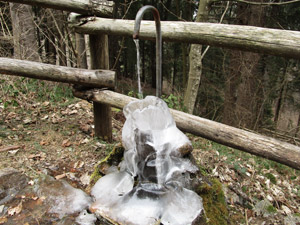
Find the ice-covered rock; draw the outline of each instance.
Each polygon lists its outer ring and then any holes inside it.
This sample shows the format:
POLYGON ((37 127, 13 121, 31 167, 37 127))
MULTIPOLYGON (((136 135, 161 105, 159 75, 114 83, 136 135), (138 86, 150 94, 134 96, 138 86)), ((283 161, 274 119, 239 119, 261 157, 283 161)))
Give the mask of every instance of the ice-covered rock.
POLYGON ((45 199, 44 202, 50 206, 49 213, 53 213, 58 214, 60 218, 61 218, 67 215, 75 213, 80 212, 85 209, 88 208, 92 201, 91 197, 81 190, 73 187, 64 180, 56 180, 52 177, 46 176, 43 181, 38 188, 37 194, 40 198, 45 199))
POLYGON ((126 119, 122 133, 122 141, 125 148, 124 159, 120 166, 120 171, 108 174, 102 178, 96 183, 91 192, 96 201, 89 209, 99 215, 105 217, 122 224, 137 224, 141 225, 158 224, 158 222, 165 224, 183 225, 191 224, 197 219, 203 210, 202 199, 194 192, 188 189, 190 185, 190 173, 195 173, 198 168, 187 159, 182 157, 184 153, 188 152, 191 148, 191 144, 188 138, 177 128, 173 118, 165 102, 157 97, 149 96, 144 99, 131 102, 124 108, 124 112, 126 119), (134 178, 137 178, 137 183, 134 187, 134 178))
POLYGON ((97 219, 95 215, 93 214, 88 213, 86 210, 83 210, 76 219, 76 223, 77 223, 81 225, 94 225, 97 219))

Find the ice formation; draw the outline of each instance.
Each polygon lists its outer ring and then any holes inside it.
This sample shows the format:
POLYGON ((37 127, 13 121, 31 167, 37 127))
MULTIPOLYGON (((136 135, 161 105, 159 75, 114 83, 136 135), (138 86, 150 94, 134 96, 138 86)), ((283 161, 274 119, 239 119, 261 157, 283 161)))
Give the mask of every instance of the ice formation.
POLYGON ((163 223, 161 224, 183 225, 192 224, 199 216, 203 210, 202 199, 194 192, 188 189, 191 181, 189 174, 197 171, 197 167, 192 164, 187 158, 183 158, 184 151, 181 149, 191 149, 191 144, 187 137, 177 128, 175 123, 165 102, 157 97, 149 96, 144 99, 131 102, 124 109, 124 114, 126 118, 122 133, 122 140, 125 148, 124 159, 120 166, 120 171, 114 172, 107 175, 100 179, 93 188, 91 193, 96 201, 90 208, 93 212, 111 220, 116 221, 121 224, 133 224, 144 225, 163 223), (137 184, 133 181, 137 177, 137 184))
POLYGON ((46 176, 44 180, 40 186, 38 190, 38 197, 45 198, 45 202, 50 206, 49 213, 53 213, 58 214, 60 218, 61 218, 67 215, 75 213, 80 212, 88 207, 92 202, 91 197, 81 190, 73 187, 64 180, 55 180, 51 176, 46 176))

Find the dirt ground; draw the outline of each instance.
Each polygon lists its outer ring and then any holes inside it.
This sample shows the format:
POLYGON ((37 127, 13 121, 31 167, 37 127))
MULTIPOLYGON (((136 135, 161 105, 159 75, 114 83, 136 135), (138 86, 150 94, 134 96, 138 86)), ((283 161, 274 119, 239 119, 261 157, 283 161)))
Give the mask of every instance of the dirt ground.
MULTIPOLYGON (((92 104, 79 99, 66 98, 56 102, 51 101, 27 102, 6 108, 0 103, 1 120, 0 127, 0 168, 12 167, 33 178, 45 173, 59 179, 64 179, 74 186, 85 190, 89 183, 89 177, 94 170, 94 166, 120 142, 122 126, 125 121, 121 111, 113 108, 113 143, 106 143, 94 137, 93 130, 93 123, 92 104)), ((229 212, 230 224, 300 224, 300 175, 299 171, 231 149, 192 135, 188 135, 194 146, 193 156, 202 164, 202 170, 210 176, 218 178, 223 185, 229 212)))

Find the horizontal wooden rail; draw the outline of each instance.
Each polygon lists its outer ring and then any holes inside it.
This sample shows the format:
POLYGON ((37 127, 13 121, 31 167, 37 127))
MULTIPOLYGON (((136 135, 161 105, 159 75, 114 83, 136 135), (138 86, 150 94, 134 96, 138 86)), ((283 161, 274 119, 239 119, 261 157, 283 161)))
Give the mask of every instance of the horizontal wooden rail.
POLYGON ((102 1, 99 3, 95 3, 98 1, 84 0, 3 0, 1 1, 7 2, 11 2, 31 5, 36 6, 44 7, 46 8, 50 8, 67 11, 74 12, 85 15, 94 15, 102 17, 111 17, 113 9, 113 1, 102 1))
MULTIPOLYGON (((179 111, 170 109, 179 129, 185 132, 188 132, 208 139, 227 146, 231 147, 256 155, 281 163, 296 169, 300 170, 300 147, 268 137, 260 135, 226 125, 179 111)), ((111 91, 106 90, 102 91, 90 91, 84 92, 75 91, 74 95, 79 98, 88 99, 93 101, 110 105, 114 107, 122 109, 127 104, 132 101, 137 99, 130 97, 111 91)))
MULTIPOLYGON (((162 21, 161 23, 162 37, 163 41, 167 41, 182 42, 209 45, 234 49, 256 52, 300 59, 300 32, 284 30, 263 28, 250 26, 231 25, 208 23, 186 22, 162 21)), ((134 21, 132 20, 111 19, 99 18, 79 18, 71 21, 70 25, 74 28, 76 32, 91 34, 99 34, 118 35, 132 37, 134 26, 134 21)), ((139 37, 142 39, 155 40, 155 26, 153 21, 143 21, 142 23, 139 37)))
POLYGON ((78 84, 83 85, 87 87, 95 87, 102 88, 100 87, 114 88, 115 82, 115 72, 107 70, 94 70, 80 69, 74 68, 41 63, 29 61, 13 59, 0 57, 0 73, 10 75, 20 76, 38 79, 68 83, 74 84, 78 84))

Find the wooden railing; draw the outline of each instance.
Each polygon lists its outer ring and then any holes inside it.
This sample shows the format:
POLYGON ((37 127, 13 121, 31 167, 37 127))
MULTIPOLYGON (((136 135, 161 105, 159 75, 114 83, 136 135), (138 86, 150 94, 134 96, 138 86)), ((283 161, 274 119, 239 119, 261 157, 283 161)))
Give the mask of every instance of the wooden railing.
MULTIPOLYGON (((21 61, 4 58, 0 58, 0 72, 12 75, 25 76, 71 83, 79 83, 86 86, 114 88, 113 72, 95 70, 99 69, 108 69, 108 56, 107 35, 113 35, 132 36, 134 21, 122 20, 116 20, 92 17, 76 16, 71 16, 70 25, 78 32, 90 34, 91 54, 91 65, 93 70, 82 70, 21 61), (39 66, 53 72, 56 76, 50 77, 40 71, 39 66), (10 67, 6 64, 10 60, 10 67), (32 70, 29 65, 33 65, 32 70), (84 76, 89 76, 86 80, 84 76), (39 71, 42 75, 38 76, 39 71)), ((162 22, 162 35, 164 41, 174 41, 213 45, 223 47, 270 54, 300 59, 300 32, 253 27, 231 25, 179 22, 162 22)), ((246 131, 175 110, 171 110, 178 127, 182 130, 237 149, 282 163, 296 169, 300 170, 300 150, 298 146, 276 140, 272 138, 246 131)), ((95 134, 110 140, 112 131, 111 126, 111 113, 110 106, 121 108, 135 99, 112 91, 94 90, 82 91, 74 90, 74 96, 94 101, 95 134)), ((4 0, 8 2, 16 2, 76 12, 86 15, 108 15, 103 12, 95 13, 96 9, 91 9, 90 0, 4 0)), ((141 27, 140 39, 155 39, 155 27, 153 22, 144 21, 141 27)))

